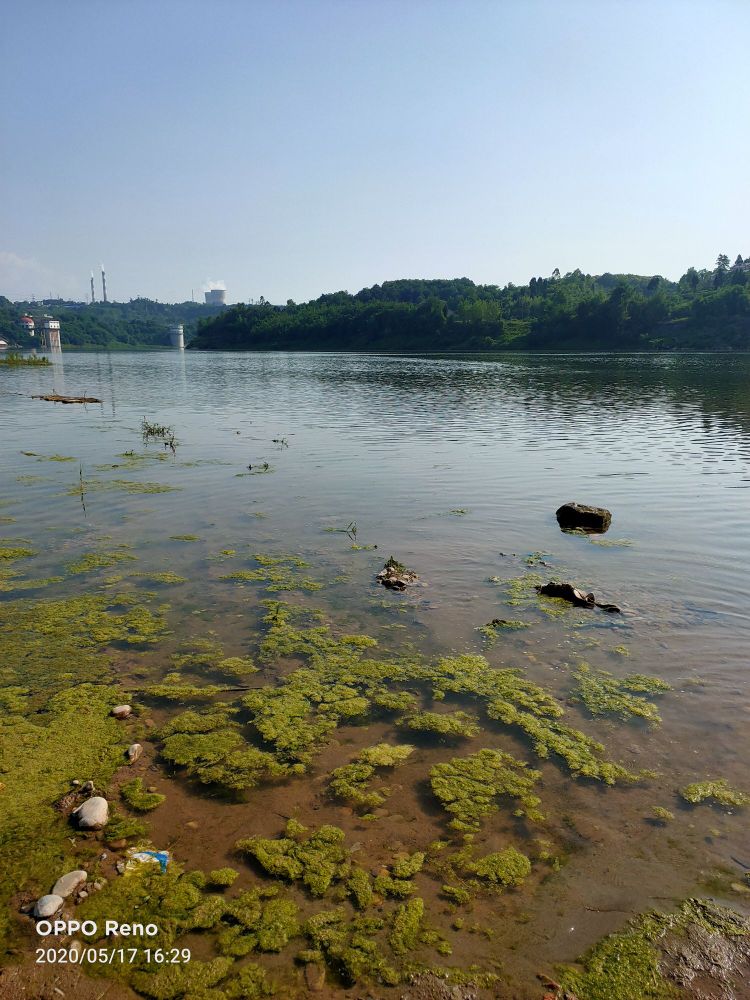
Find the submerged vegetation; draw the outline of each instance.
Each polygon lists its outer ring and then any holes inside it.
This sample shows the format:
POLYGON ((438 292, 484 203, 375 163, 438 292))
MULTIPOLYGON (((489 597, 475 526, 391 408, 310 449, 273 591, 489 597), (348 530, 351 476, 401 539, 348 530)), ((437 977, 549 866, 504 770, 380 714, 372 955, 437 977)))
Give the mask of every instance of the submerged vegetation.
POLYGON ((575 682, 574 694, 576 698, 582 702, 593 716, 614 715, 625 721, 634 717, 641 718, 651 723, 657 724, 661 722, 656 706, 646 699, 647 695, 659 695, 671 690, 671 685, 661 679, 640 674, 630 674, 622 678, 616 678, 612 674, 602 670, 594 670, 586 663, 580 663, 574 674, 575 682))
POLYGON ((699 804, 705 801, 712 801, 727 807, 740 807, 750 804, 750 795, 731 787, 725 778, 701 781, 690 784, 681 789, 680 793, 683 799, 691 804, 699 804))

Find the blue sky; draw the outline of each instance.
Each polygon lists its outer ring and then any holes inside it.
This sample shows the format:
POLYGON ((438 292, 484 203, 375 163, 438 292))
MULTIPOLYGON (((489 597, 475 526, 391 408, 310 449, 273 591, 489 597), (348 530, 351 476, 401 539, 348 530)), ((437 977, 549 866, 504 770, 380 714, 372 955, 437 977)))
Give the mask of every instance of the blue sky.
POLYGON ((719 252, 750 255, 750 94, 746 67, 750 44, 750 4, 745 0, 534 0, 511 2, 396 0, 263 0, 97 0, 27 0, 5 4, 0 39, 1 131, 0 292, 14 298, 55 294, 84 298, 90 270, 105 262, 111 296, 122 300, 140 294, 168 301, 200 296, 208 281, 226 281, 229 300, 306 298, 401 277, 469 277, 484 283, 524 282, 553 270, 628 271, 677 277, 689 266, 709 266, 719 252))

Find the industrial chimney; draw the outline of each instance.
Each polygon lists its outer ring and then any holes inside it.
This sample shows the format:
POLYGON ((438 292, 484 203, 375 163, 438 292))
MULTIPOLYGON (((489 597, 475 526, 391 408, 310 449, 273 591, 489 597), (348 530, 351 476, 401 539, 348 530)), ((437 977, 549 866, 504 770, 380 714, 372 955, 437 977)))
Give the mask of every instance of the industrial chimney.
POLYGON ((107 302, 106 281, 104 268, 102 263, 101 268, 102 288, 103 302, 105 303, 107 302))
POLYGON ((91 271, 90 281, 91 287, 91 303, 93 304, 95 301, 95 293, 94 278, 93 271, 91 271))

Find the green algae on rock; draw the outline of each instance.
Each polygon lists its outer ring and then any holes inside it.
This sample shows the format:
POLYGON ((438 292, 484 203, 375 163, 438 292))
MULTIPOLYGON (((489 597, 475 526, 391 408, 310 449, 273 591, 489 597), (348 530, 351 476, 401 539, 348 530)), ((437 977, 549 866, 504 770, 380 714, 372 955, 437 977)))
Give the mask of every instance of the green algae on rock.
POLYGON ((671 1000, 681 994, 679 987, 707 974, 721 989, 721 996, 735 996, 734 988, 741 986, 746 969, 750 922, 732 911, 708 900, 689 899, 674 913, 646 913, 632 920, 623 930, 604 938, 579 960, 578 967, 563 970, 561 990, 571 992, 581 1000, 671 1000))
POLYGON ((0 771, 4 785, 0 821, 0 944, 6 936, 9 926, 8 902, 12 894, 27 887, 37 892, 45 892, 58 875, 69 849, 69 830, 62 815, 52 805, 71 788, 71 779, 83 773, 99 787, 105 784, 122 762, 121 729, 109 713, 117 693, 113 688, 81 683, 39 702, 39 696, 27 689, 15 689, 15 699, 6 698, 6 706, 0 717, 0 771))
POLYGON ((633 718, 641 718, 656 725, 662 721, 654 703, 646 700, 646 696, 659 695, 671 690, 671 685, 659 678, 633 673, 619 679, 605 670, 594 670, 586 663, 581 662, 574 673, 576 684, 574 690, 575 697, 583 703, 593 716, 616 715, 624 721, 633 718))
POLYGON ((750 804, 750 795, 731 787, 725 778, 695 782, 686 786, 680 790, 680 794, 684 800, 692 804, 699 804, 705 801, 713 801, 721 805, 729 807, 742 807, 750 804))

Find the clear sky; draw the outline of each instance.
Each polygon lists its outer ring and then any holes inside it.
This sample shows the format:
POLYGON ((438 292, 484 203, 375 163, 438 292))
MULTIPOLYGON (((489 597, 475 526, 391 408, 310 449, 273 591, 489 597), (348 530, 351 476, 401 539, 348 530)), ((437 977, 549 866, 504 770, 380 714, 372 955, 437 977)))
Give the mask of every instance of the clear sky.
POLYGON ((226 281, 229 302, 260 297, 283 303, 400 277, 468 277, 493 284, 520 283, 553 270, 626 271, 677 277, 689 266, 710 266, 718 253, 750 255, 750 2, 746 0, 454 0, 85 0, 8 0, 0 29, 0 184, 0 293, 13 298, 54 294, 84 298, 90 270, 105 262, 111 298, 125 299, 141 294, 167 301, 198 297, 209 280, 226 281))

